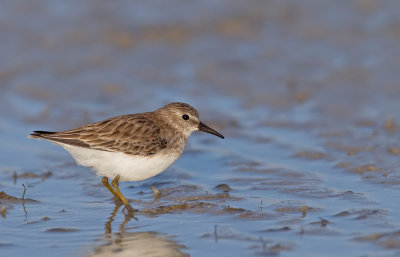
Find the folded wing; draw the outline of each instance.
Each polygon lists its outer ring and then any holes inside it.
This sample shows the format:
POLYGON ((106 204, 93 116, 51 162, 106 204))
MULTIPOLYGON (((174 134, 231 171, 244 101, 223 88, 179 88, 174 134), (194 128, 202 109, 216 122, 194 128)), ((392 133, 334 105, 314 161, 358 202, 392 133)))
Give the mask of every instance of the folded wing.
POLYGON ((160 128, 144 115, 125 115, 112 118, 82 127, 66 131, 60 132, 35 131, 31 135, 32 138, 43 138, 58 143, 105 151, 120 152, 134 155, 149 156, 155 154, 163 149, 167 147, 168 142, 167 139, 161 137, 160 128))

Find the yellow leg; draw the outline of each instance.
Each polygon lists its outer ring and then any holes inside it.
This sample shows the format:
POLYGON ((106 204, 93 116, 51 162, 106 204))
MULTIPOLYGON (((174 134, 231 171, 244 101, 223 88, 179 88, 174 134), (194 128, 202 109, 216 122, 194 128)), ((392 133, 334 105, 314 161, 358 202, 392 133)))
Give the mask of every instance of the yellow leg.
POLYGON ((119 196, 109 184, 108 182, 108 178, 107 177, 103 177, 102 180, 103 185, 112 193, 117 200, 122 200, 119 196))
POLYGON ((134 210, 130 205, 124 196, 119 189, 118 184, 118 180, 119 182, 120 177, 118 174, 112 181, 112 185, 114 189, 116 194, 118 195, 119 199, 123 202, 125 206, 128 210, 129 211, 134 211, 134 210))

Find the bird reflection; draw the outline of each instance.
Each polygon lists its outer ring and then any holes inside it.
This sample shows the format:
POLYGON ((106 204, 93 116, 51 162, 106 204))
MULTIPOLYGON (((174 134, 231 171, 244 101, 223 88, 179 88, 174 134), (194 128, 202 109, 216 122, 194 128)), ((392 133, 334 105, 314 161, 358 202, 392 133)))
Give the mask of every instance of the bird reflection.
MULTIPOLYGON (((112 233, 112 223, 121 206, 123 206, 123 205, 121 201, 115 201, 115 206, 113 210, 110 215, 110 216, 105 224, 105 233, 106 237, 110 237, 111 239, 112 233)), ((119 230, 120 228, 120 233, 118 234, 121 234, 125 232, 125 226, 132 218, 136 220, 138 220, 133 214, 132 212, 128 211, 126 213, 122 212, 123 213, 125 217, 124 221, 120 224, 119 230)))
POLYGON ((188 254, 182 252, 180 251, 186 247, 173 241, 171 236, 151 231, 143 232, 134 232, 126 231, 125 228, 126 224, 133 219, 137 221, 139 220, 134 216, 132 212, 127 211, 125 215, 124 220, 120 223, 118 232, 112 232, 112 224, 116 219, 116 215, 120 213, 119 209, 124 206, 122 202, 116 200, 115 206, 104 226, 105 230, 105 236, 102 240, 104 244, 95 248, 92 256, 100 257, 105 256, 112 256, 153 257, 188 257, 188 254))

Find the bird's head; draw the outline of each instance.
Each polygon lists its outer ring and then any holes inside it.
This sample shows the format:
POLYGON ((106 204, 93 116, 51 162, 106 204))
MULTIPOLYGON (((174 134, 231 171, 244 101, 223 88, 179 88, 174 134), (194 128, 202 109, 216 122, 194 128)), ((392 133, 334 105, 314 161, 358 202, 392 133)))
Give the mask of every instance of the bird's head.
POLYGON ((198 111, 194 108, 188 104, 184 103, 177 102, 173 102, 155 111, 161 115, 168 118, 168 123, 178 131, 183 131, 184 137, 189 137, 192 132, 197 131, 201 131, 216 135, 221 138, 224 138, 224 136, 200 121, 198 111))

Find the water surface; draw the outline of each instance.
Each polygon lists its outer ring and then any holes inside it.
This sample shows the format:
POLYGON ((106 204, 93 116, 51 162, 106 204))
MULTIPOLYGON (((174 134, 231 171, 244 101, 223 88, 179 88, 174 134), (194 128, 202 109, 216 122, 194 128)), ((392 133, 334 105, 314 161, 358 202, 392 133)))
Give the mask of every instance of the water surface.
POLYGON ((0 191, 6 194, 0 194, 0 253, 5 256, 109 256, 193 256, 400 256, 399 162, 400 148, 399 110, 400 104, 399 21, 397 13, 400 7, 397 1, 346 1, 328 3, 316 1, 209 1, 190 3, 179 1, 92 2, 43 0, 33 2, 9 1, 0 9, 1 47, 3 57, 0 61, 0 191), (196 133, 192 135, 182 158, 160 175, 145 181, 120 183, 121 189, 139 213, 128 216, 103 186, 100 178, 86 168, 77 166, 66 151, 47 142, 26 139, 32 130, 64 130, 117 115, 153 110, 173 101, 189 102, 199 110, 202 120, 225 135, 225 141, 207 134, 196 133), (151 186, 161 191, 161 197, 155 199, 151 186))

